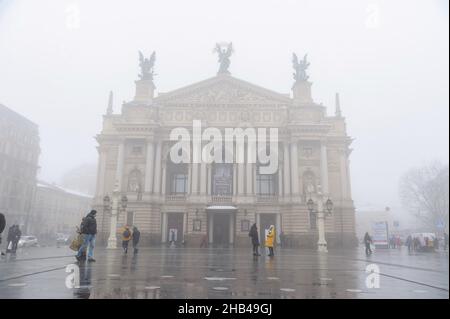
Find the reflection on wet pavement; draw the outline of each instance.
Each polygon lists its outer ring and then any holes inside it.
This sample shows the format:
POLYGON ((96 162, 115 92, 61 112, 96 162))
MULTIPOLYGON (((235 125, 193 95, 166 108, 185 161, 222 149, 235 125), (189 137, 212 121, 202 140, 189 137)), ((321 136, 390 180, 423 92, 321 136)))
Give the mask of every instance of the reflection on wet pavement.
MULTIPOLYGON (((251 252, 244 249, 215 249, 161 248, 140 249, 139 254, 124 255, 121 250, 108 250, 96 248, 96 263, 86 263, 79 266, 79 286, 69 290, 65 285, 66 277, 65 266, 75 261, 68 250, 66 257, 52 258, 38 258, 39 254, 25 258, 0 260, 0 298, 126 298, 147 299, 170 298, 255 298, 259 299, 276 298, 288 299, 295 298, 448 298, 448 255, 432 254, 425 256, 409 256, 401 254, 379 253, 370 260, 366 260, 358 250, 319 254, 313 251, 301 251, 290 249, 279 249, 275 258, 251 256, 251 252), (381 275, 379 288, 367 288, 366 283, 366 267, 372 260, 379 263, 381 275)), ((48 251, 42 254, 47 257, 48 251)))

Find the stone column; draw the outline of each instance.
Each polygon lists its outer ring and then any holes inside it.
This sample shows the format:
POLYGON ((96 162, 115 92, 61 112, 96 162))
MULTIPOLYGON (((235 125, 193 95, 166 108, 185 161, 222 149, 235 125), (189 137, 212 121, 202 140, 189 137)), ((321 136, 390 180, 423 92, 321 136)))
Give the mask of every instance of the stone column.
POLYGON ((98 148, 99 152, 98 172, 97 181, 97 185, 96 189, 97 193, 97 197, 103 198, 103 197, 105 193, 105 176, 106 170, 107 152, 105 148, 101 146, 98 148))
POLYGON ((284 195, 289 197, 290 193, 290 182, 291 178, 290 171, 290 159, 289 148, 288 143, 284 143, 284 163, 283 167, 284 181, 284 195))
POLYGON ((328 165, 327 148, 325 144, 325 142, 321 142, 320 153, 320 159, 321 179, 321 185, 324 195, 327 195, 329 192, 329 188, 328 169, 328 165))
POLYGON ((297 142, 293 142, 292 144, 291 142, 291 168, 292 188, 292 196, 298 197, 300 195, 299 192, 299 183, 298 162, 298 147, 297 142))
POLYGON ((164 195, 166 194, 166 182, 167 178, 166 177, 167 167, 167 163, 168 162, 164 161, 162 167, 162 175, 161 190, 161 194, 164 195))
POLYGON ((207 185, 207 168, 206 163, 202 162, 200 165, 200 193, 202 196, 206 195, 207 185))
POLYGON ((234 227, 235 225, 234 216, 233 214, 230 214, 229 229, 229 242, 232 246, 234 243, 234 232, 235 234, 234 227))
POLYGON ((122 178, 124 171, 123 173, 124 155, 124 141, 122 140, 118 146, 117 164, 116 169, 115 179, 116 179, 118 186, 118 190, 119 192, 122 191, 122 178))
MULTIPOLYGON (((244 184, 245 164, 243 163, 239 163, 237 164, 238 168, 238 173, 237 171, 238 179, 238 195, 243 195, 245 191, 244 190, 244 184)), ((238 147, 236 147, 236 159, 238 159, 240 155, 238 154, 240 151, 238 147)))
POLYGON ((199 164, 197 163, 192 163, 192 176, 191 174, 192 180, 192 185, 191 194, 198 194, 198 188, 199 168, 198 170, 199 164))
POLYGON ((159 141, 157 143, 155 161, 155 174, 153 190, 155 194, 160 194, 161 190, 161 176, 162 170, 161 171, 162 162, 161 164, 162 158, 161 159, 162 153, 162 143, 163 142, 159 141))
POLYGON ((148 141, 147 144, 146 164, 145 173, 145 186, 144 191, 147 193, 152 193, 153 189, 154 165, 154 146, 153 141, 148 141))
POLYGON ((162 243, 166 243, 167 241, 167 213, 163 212, 162 215, 162 230, 161 234, 162 236, 161 241, 162 243))
POLYGON ((237 187, 238 189, 237 182, 237 164, 235 163, 233 163, 233 196, 236 196, 237 194, 237 187))
POLYGON ((278 196, 281 197, 283 196, 283 166, 279 165, 278 174, 277 172, 278 186, 278 196))
POLYGON ((210 195, 211 195, 212 191, 212 170, 213 166, 210 164, 208 165, 207 174, 207 194, 210 195))
POLYGON ((209 236, 209 244, 212 244, 213 242, 213 221, 214 215, 210 213, 209 215, 208 230, 207 229, 209 236))
POLYGON ((246 190, 247 190, 246 194, 250 197, 253 193, 253 164, 251 163, 246 163, 246 190))
POLYGON ((346 158, 345 149, 344 151, 343 149, 339 151, 340 159, 340 175, 341 189, 342 199, 346 199, 348 198, 347 185, 347 181, 346 162, 346 158))

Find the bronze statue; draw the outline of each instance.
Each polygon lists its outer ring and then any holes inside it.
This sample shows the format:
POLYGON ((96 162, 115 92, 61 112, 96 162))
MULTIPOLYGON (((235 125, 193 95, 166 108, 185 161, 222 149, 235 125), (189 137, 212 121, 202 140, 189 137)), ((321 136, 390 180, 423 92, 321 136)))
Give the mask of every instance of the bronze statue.
POLYGON ((296 54, 294 52, 293 54, 293 58, 292 63, 293 61, 293 67, 295 71, 295 73, 293 73, 293 77, 296 82, 299 81, 306 81, 310 78, 309 77, 306 73, 306 69, 308 68, 310 64, 307 60, 307 54, 305 54, 304 59, 299 62, 296 54))
POLYGON ((217 43, 215 48, 214 51, 218 53, 218 61, 220 64, 218 74, 229 74, 228 67, 229 69, 230 63, 230 56, 232 55, 233 51, 232 43, 231 42, 227 44, 221 44, 217 43))
POLYGON ((140 63, 139 65, 141 69, 141 73, 138 75, 141 80, 153 80, 154 71, 153 69, 155 61, 155 51, 151 54, 150 58, 144 58, 144 56, 140 50, 139 52, 139 57, 140 63))

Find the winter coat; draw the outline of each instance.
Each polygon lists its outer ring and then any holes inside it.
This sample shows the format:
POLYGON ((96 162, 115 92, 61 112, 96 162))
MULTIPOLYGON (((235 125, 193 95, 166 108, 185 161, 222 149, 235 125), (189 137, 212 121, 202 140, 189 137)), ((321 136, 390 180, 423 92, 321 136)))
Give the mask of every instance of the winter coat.
POLYGON ((370 235, 366 234, 364 238, 364 242, 367 246, 368 245, 371 243, 372 243, 372 239, 371 239, 370 235))
POLYGON ((132 232, 131 231, 128 227, 124 227, 122 233, 122 241, 128 241, 130 240, 132 236, 132 232))
POLYGON ((6 222, 4 214, 0 213, 0 234, 2 233, 5 228, 6 224, 6 222))
POLYGON ((270 228, 270 229, 267 235, 266 234, 265 246, 268 247, 274 247, 275 231, 275 229, 274 228, 270 228))
POLYGON ((83 220, 80 229, 81 229, 81 233, 84 234, 95 235, 97 232, 97 223, 95 218, 95 214, 89 213, 83 220))
POLYGON ((249 237, 251 237, 252 243, 254 246, 258 246, 260 243, 259 244, 259 239, 258 232, 256 226, 252 226, 249 233, 249 237))
POLYGON ((140 236, 140 232, 136 227, 135 229, 134 227, 132 236, 133 244, 133 245, 137 245, 139 242, 140 236))

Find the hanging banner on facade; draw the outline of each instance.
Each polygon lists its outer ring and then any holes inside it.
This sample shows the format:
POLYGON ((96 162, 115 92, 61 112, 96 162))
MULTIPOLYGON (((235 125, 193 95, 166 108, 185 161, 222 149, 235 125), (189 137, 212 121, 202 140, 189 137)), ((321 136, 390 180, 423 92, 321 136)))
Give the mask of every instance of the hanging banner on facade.
POLYGON ((380 222, 373 222, 371 223, 372 235, 372 240, 375 247, 380 248, 387 248, 388 246, 388 225, 386 221, 382 221, 380 222))

